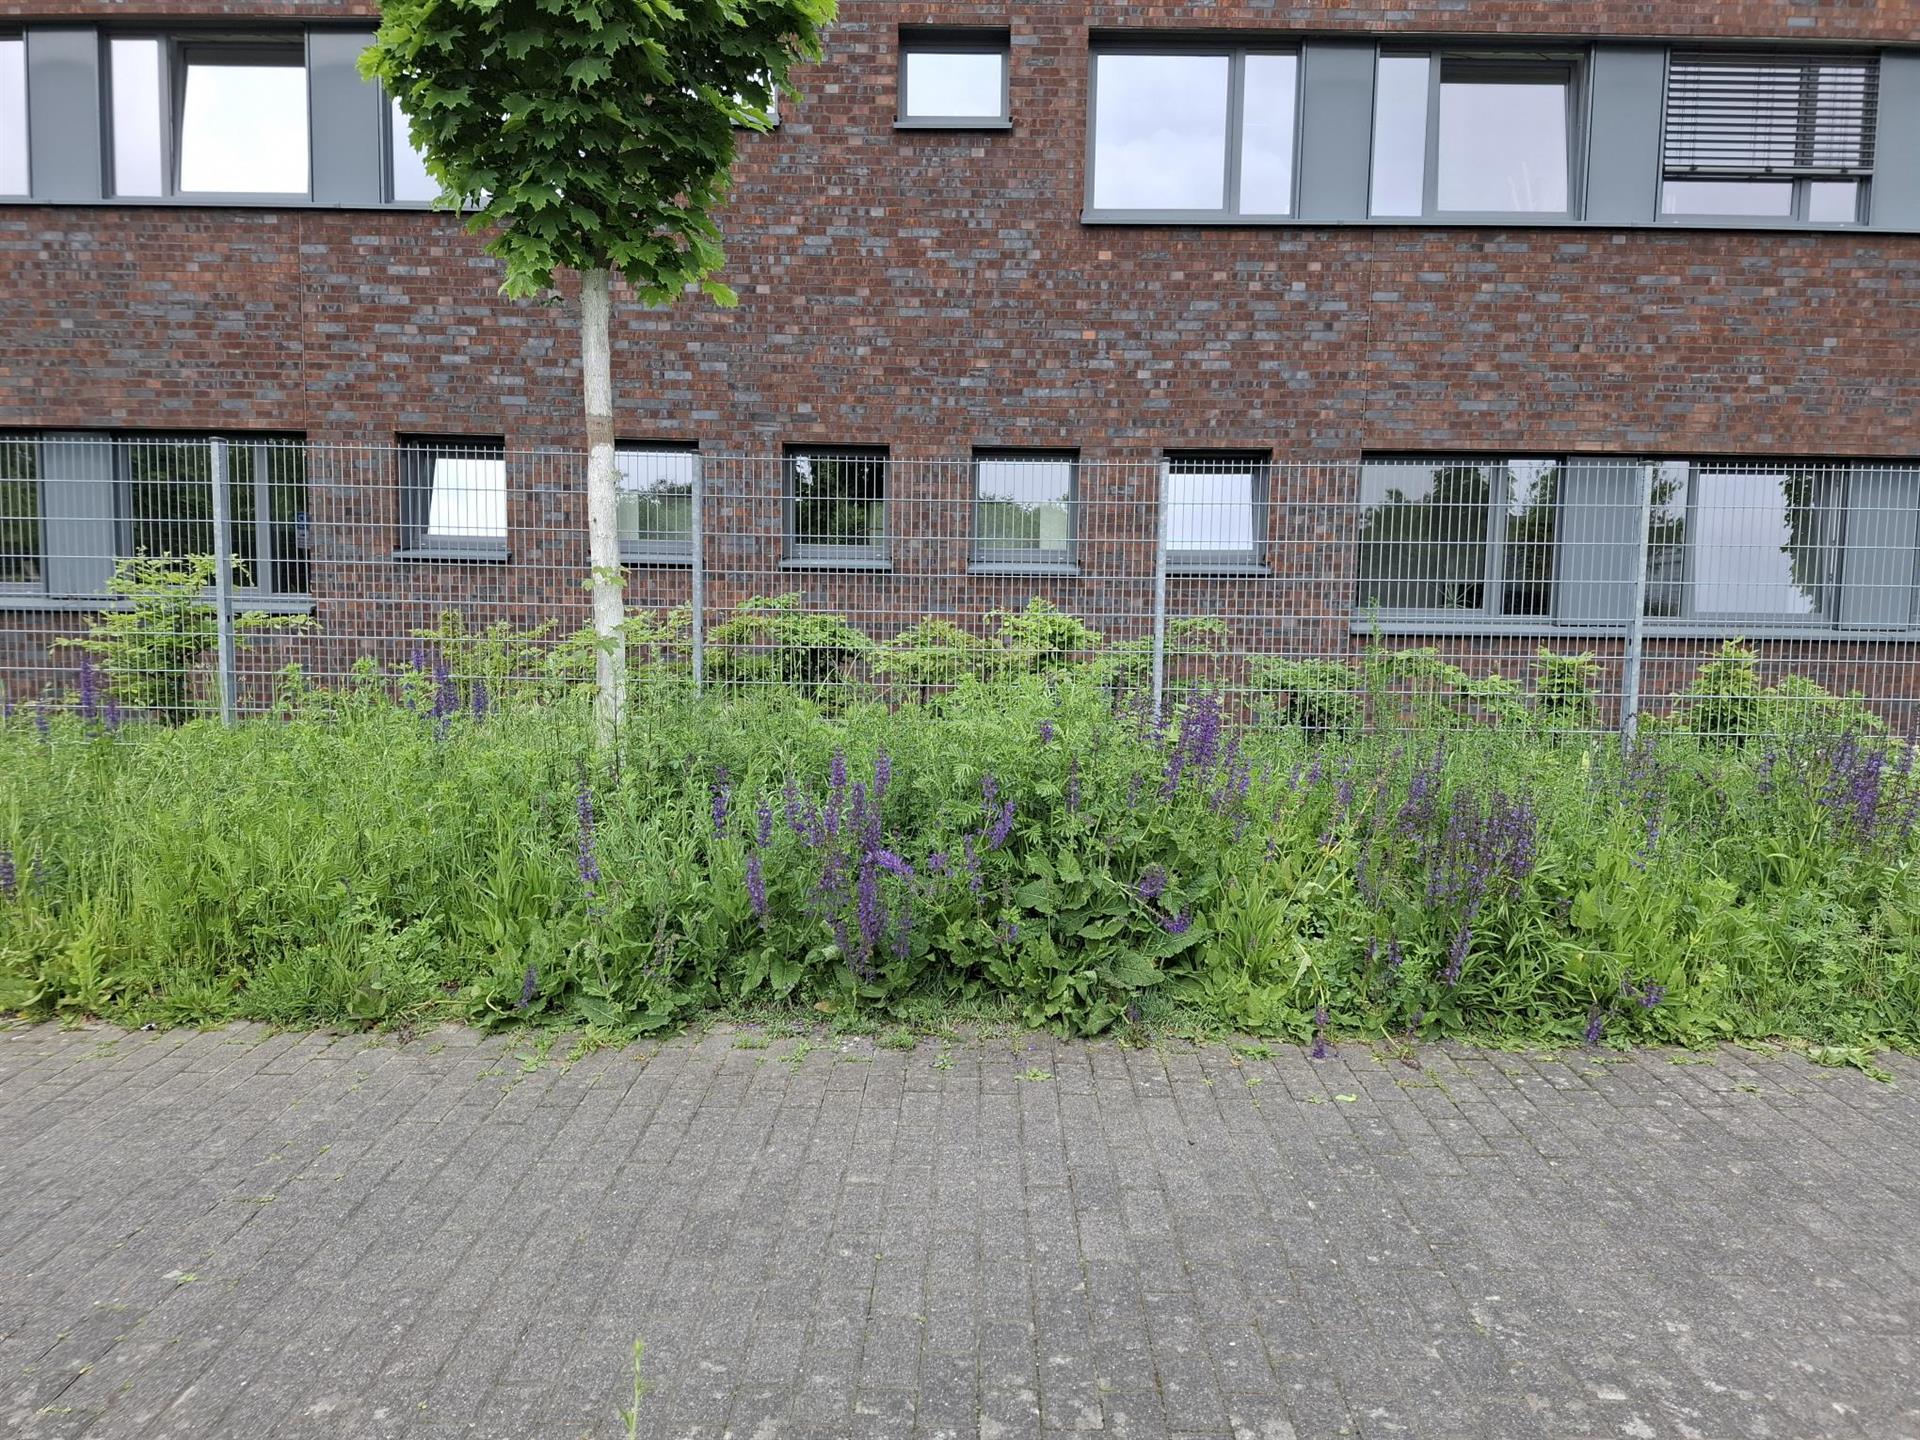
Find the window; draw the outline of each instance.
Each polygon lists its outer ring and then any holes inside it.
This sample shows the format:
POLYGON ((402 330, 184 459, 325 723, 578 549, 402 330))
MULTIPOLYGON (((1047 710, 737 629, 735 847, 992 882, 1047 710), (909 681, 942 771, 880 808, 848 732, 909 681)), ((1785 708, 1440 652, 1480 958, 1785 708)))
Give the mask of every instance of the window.
POLYGON ((788 452, 787 464, 790 559, 859 565, 885 564, 887 557, 886 523, 887 457, 885 450, 865 448, 807 449, 788 452))
POLYGON ((1663 462, 1656 466, 1652 513, 1648 530, 1648 580, 1645 614, 1662 618, 1741 621, 1830 620, 1836 618, 1846 515, 1846 467, 1739 462, 1663 462))
POLYGON ((1007 565, 1058 568, 1072 564, 1075 458, 1054 453, 1001 451, 976 453, 973 464, 975 487, 975 563, 987 566, 1007 565))
POLYGON ((1376 216, 1570 214, 1575 61, 1561 56, 1382 54, 1377 65, 1370 210, 1376 216))
MULTIPOLYGON (((235 590, 248 594, 301 594, 307 591, 305 451, 295 442, 234 438, 225 445, 230 549, 235 590)), ((216 554, 213 510, 214 446, 205 438, 127 439, 114 442, 119 555, 173 556, 216 554)))
POLYGON ((693 493, 700 457, 689 448, 654 447, 650 448, 621 448, 615 453, 619 490, 617 505, 618 527, 623 556, 630 559, 660 558, 690 561, 693 551, 693 493))
POLYGON ((1094 55, 1094 98, 1091 147, 1090 211, 1124 217, 1141 215, 1199 219, 1290 215, 1294 208, 1298 57, 1294 52, 1236 49, 1227 51, 1100 51, 1094 55))
POLYGON ((1560 461, 1544 459, 1382 459, 1365 461, 1361 468, 1357 606, 1361 611, 1472 612, 1486 615, 1541 616, 1552 614, 1561 473, 1560 461))
POLYGON ((430 203, 439 197, 440 186, 427 172, 422 154, 412 145, 408 122, 397 99, 390 99, 388 107, 388 199, 400 203, 430 203))
POLYGON ((1166 514, 1164 522, 1168 563, 1171 568, 1206 569, 1215 567, 1240 568, 1259 564, 1264 546, 1264 518, 1267 462, 1264 456, 1245 454, 1199 454, 1169 457, 1163 468, 1166 514))
POLYGON ((403 554, 416 558, 503 558, 506 552, 506 466, 503 448, 498 442, 450 440, 402 441, 401 462, 403 554))
POLYGON ((0 35, 0 195, 26 195, 29 191, 29 159, 27 135, 28 113, 27 107, 25 42, 21 36, 0 35))
POLYGON ((1878 68, 1873 57, 1700 54, 1675 53, 1669 64, 1660 214, 1668 216, 1732 216, 1825 223, 1856 223, 1865 217, 1866 190, 1873 167, 1878 68))
POLYGON ((307 195, 309 191, 308 99, 304 52, 302 45, 219 43, 116 36, 109 44, 113 193, 123 196, 158 197, 177 195, 307 195))
POLYGON ((44 583, 45 548, 42 519, 40 444, 32 439, 0 438, 0 591, 40 589, 44 583))
POLYGON ((991 128, 1010 124, 1008 84, 1008 41, 1004 32, 917 31, 901 30, 898 123, 902 127, 991 128))

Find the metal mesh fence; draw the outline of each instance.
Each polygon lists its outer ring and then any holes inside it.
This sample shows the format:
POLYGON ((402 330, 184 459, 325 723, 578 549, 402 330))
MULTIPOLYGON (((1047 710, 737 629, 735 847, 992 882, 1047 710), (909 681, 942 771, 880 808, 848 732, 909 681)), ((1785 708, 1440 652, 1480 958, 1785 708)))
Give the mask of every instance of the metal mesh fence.
MULTIPOLYGON (((955 459, 896 459, 877 449, 823 447, 755 457, 636 446, 618 454, 631 661, 638 673, 729 691, 782 685, 825 697, 911 702, 975 677, 1088 667, 1109 683, 1169 696, 1197 686, 1230 692, 1248 712, 1314 728, 1541 723, 1576 729, 1629 728, 1643 721, 1745 734, 1848 716, 1910 734, 1915 719, 1920 466, 1891 463, 1445 455, 1288 464, 1226 451, 1101 463, 1058 452, 984 451, 955 459)), ((125 714, 271 713, 289 687, 387 683, 439 667, 481 675, 493 686, 564 687, 589 675, 585 456, 425 437, 389 447, 336 447, 269 437, 137 439, 74 433, 0 439, 0 679, 9 707, 115 706, 125 714)))

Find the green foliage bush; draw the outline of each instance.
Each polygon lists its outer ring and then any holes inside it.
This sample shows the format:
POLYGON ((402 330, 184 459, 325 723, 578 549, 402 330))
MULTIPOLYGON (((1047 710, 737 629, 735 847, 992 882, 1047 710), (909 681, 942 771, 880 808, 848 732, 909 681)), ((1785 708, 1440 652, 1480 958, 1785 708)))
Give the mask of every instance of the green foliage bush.
MULTIPOLYGON (((792 685, 640 690, 617 756, 595 760, 578 690, 498 685, 484 710, 365 667, 355 686, 325 695, 289 683, 290 718, 272 723, 103 726, 21 710, 0 724, 0 1008, 168 1024, 247 1015, 280 1024, 393 1025, 446 1015, 484 1024, 571 1023, 631 1034, 673 1027, 708 1007, 777 999, 887 1018, 953 1000, 1009 1003, 1031 1024, 1084 1033, 1187 1013, 1263 1034, 1308 1039, 1320 1014, 1335 1032, 1691 1042, 1787 1035, 1835 1045, 1920 1045, 1920 785, 1908 745, 1866 729, 1815 729, 1740 748, 1668 727, 1623 755, 1617 741, 1500 725, 1432 735, 1247 724, 1207 691, 1188 692, 1163 724, 1095 671, 1047 665, 1003 682, 959 676, 937 706, 849 698, 829 709, 799 691, 891 652, 973 652, 937 626, 896 647, 862 646, 848 626, 771 601, 750 611, 766 674, 792 685)), ((1350 693, 1346 677, 1300 673, 1301 693, 1350 693)))

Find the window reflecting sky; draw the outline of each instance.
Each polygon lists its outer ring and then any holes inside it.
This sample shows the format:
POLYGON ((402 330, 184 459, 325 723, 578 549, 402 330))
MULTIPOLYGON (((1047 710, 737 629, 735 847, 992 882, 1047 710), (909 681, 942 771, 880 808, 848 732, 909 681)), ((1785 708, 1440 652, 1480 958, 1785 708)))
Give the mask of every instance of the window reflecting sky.
POLYGON ((1287 214, 1291 212, 1297 75, 1297 57, 1293 55, 1248 54, 1244 59, 1239 211, 1246 214, 1287 214))
POLYGON ((1098 209, 1218 209, 1223 208, 1230 64, 1227 56, 1104 54, 1097 57, 1093 206, 1098 209))
POLYGON ((390 135, 393 196, 394 201, 430 202, 437 198, 440 189, 427 173, 423 159, 410 142, 408 120, 395 99, 390 101, 390 135))
POLYGON ((1174 470, 1167 475, 1168 495, 1167 544, 1169 552, 1225 552, 1250 553, 1254 551, 1254 476, 1249 470, 1197 473, 1174 470))
POLYGON ((0 194, 18 195, 28 193, 27 119, 24 41, 18 38, 0 38, 0 194))
POLYGON ((1437 207, 1442 211, 1493 212, 1562 212, 1568 208, 1567 90, 1565 84, 1443 80, 1440 97, 1437 172, 1437 207))
POLYGON ((1381 56, 1378 62, 1372 159, 1371 213, 1383 216, 1419 216, 1423 211, 1429 60, 1424 56, 1381 56))
POLYGON ((1006 57, 1002 52, 969 53, 941 51, 908 51, 905 61, 905 115, 912 117, 949 117, 998 118, 1002 113, 1002 72, 1006 57))
POLYGON ((160 44, 154 39, 113 39, 110 45, 114 193, 129 196, 155 196, 163 193, 160 135, 160 44))
POLYGON ((432 485, 427 526, 428 536, 449 538, 502 540, 506 539, 505 460, 501 458, 437 455, 433 458, 432 485))
POLYGON ((308 189, 307 86, 304 64, 187 64, 180 136, 180 189, 184 192, 223 193, 305 193, 308 189))

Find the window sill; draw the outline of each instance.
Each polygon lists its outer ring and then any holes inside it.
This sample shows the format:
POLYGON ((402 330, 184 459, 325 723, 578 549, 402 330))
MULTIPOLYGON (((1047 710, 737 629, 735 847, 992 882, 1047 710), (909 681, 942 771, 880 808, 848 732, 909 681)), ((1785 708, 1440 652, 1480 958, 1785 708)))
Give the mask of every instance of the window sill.
POLYGON ((1452 230, 1562 230, 1612 232, 1655 230, 1858 235, 1902 235, 1920 233, 1920 227, 1893 225, 1770 219, 1762 217, 1663 217, 1625 220, 1597 220, 1520 213, 1508 216, 1358 217, 1242 216, 1211 212, 1103 211, 1083 210, 1080 223, 1089 227, 1187 227, 1265 229, 1284 228, 1337 230, 1359 228, 1452 230))
POLYGON ((690 552, 671 553, 667 552, 638 552, 623 550, 620 557, 622 566, 661 568, 692 568, 693 558, 690 552))
MULTIPOLYGON (((132 609, 130 600, 111 597, 63 596, 0 591, 0 613, 94 613, 123 612, 132 609)), ((314 600, 309 596, 250 597, 236 592, 233 603, 236 614, 259 613, 274 615, 310 615, 314 609, 314 600)), ((210 594, 202 602, 209 606, 215 604, 210 594)))
POLYGON ((1004 132, 1012 130, 1012 121, 1009 117, 993 118, 970 118, 898 117, 894 123, 894 129, 904 131, 908 130, 929 131, 960 131, 1004 132))
POLYGON ((804 571, 808 570, 884 572, 892 569, 890 559, 883 557, 851 557, 833 558, 800 555, 787 557, 779 561, 779 569, 787 571, 804 571))
MULTIPOLYGON (((1398 637, 1453 636, 1624 640, 1630 631, 1628 621, 1558 620, 1546 616, 1519 620, 1512 617, 1460 618, 1431 615, 1351 616, 1349 631, 1354 635, 1378 634, 1398 637)), ((1649 620, 1643 626, 1643 637, 1652 640, 1693 640, 1716 641, 1735 638, 1757 641, 1810 641, 1841 643, 1913 642, 1920 637, 1913 629, 1894 627, 1843 627, 1828 623, 1782 624, 1649 620)))
POLYGON ((494 563, 505 564, 512 562, 510 552, 504 548, 444 546, 434 547, 402 548, 393 552, 392 557, 395 561, 418 562, 494 563))
POLYGON ((980 561, 973 561, 967 567, 967 574, 981 576, 1029 576, 1079 578, 1081 571, 1077 564, 1066 562, 980 561))
POLYGON ((1254 562, 1220 562, 1180 561, 1169 558, 1165 572, 1171 577, 1176 576, 1267 578, 1272 574, 1268 566, 1254 562))

